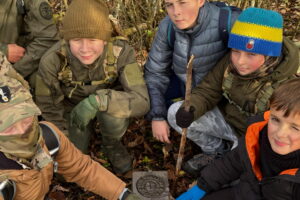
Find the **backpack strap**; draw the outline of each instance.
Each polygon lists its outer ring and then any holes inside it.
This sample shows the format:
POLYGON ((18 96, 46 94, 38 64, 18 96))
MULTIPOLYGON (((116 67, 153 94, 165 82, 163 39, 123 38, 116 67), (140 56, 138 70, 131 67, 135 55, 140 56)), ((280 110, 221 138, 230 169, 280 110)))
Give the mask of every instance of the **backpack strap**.
MULTIPOLYGON (((55 131, 49 126, 48 125, 43 123, 39 123, 39 125, 42 131, 42 133, 45 143, 52 158, 54 158, 58 152, 60 146, 59 137, 55 131)), ((0 152, 0 170, 19 170, 23 169, 23 167, 15 161, 6 157, 3 152, 0 152)))
POLYGON ((231 30, 233 24, 239 15, 242 11, 240 8, 233 6, 229 6, 224 2, 220 2, 216 1, 218 2, 210 2, 212 3, 220 8, 219 23, 219 33, 224 45, 227 47, 228 43, 229 34, 231 30))
POLYGON ((172 21, 170 19, 167 29, 167 38, 168 44, 171 49, 174 49, 174 45, 176 37, 175 39, 175 32, 172 21))
POLYGON ((60 144, 59 140, 59 136, 57 134, 49 125, 43 123, 39 123, 40 128, 41 126, 43 137, 49 152, 52 158, 54 158, 57 154, 59 150, 60 144))
POLYGON ((2 199, 5 200, 13 200, 15 198, 16 190, 16 183, 14 181, 7 179, 1 182, 0 183, 0 197, 4 198, 2 199))
POLYGON ((231 28, 231 9, 228 7, 223 7, 220 9, 219 22, 219 33, 222 40, 224 44, 225 45, 227 46, 229 34, 229 32, 231 28))

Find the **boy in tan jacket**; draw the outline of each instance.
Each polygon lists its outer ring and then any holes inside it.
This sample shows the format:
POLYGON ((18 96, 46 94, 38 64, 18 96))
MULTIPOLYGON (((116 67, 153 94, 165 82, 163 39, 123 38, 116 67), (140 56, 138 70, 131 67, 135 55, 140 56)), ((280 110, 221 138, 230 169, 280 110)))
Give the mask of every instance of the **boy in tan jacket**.
POLYGON ((8 70, 11 66, 1 52, 0 67, 0 199, 40 200, 44 199, 49 189, 54 172, 61 174, 67 182, 74 182, 88 190, 93 192, 107 199, 115 200, 119 199, 124 200, 130 200, 139 199, 126 188, 126 184, 116 176, 86 155, 82 154, 67 138, 56 126, 48 122, 38 122, 38 117, 41 113, 39 109, 34 103, 28 89, 20 81, 9 76, 8 70), (48 144, 49 138, 46 133, 52 135, 58 144, 56 148, 51 149, 48 144), (55 152, 55 156, 51 154, 55 152))

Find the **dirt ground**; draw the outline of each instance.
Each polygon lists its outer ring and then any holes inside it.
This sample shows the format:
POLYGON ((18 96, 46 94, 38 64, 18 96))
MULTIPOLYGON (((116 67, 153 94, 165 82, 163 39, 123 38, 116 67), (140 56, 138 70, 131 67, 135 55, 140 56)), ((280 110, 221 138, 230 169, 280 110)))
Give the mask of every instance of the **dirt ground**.
MULTIPOLYGON (((175 175, 175 170, 181 136, 173 130, 171 132, 171 138, 172 144, 166 145, 153 139, 152 135, 150 122, 144 119, 134 119, 131 123, 123 138, 123 142, 134 157, 133 167, 133 171, 157 171, 166 170, 168 173, 169 188, 171 196, 176 197, 187 189, 194 179, 183 171, 182 170, 177 178, 175 175)), ((90 192, 84 190, 75 184, 73 183, 66 183, 59 177, 55 177, 54 181, 51 187, 51 191, 49 194, 50 199, 62 200, 67 199, 90 200, 103 199, 100 197, 90 192)), ((101 151, 101 133, 98 132, 96 127, 96 132, 91 141, 93 141, 90 145, 90 156, 95 160, 100 163, 112 172, 111 165, 101 151)), ((184 160, 191 158, 195 154, 200 153, 200 149, 187 139, 184 160)), ((125 181, 130 189, 132 185, 132 171, 124 175, 118 175, 118 177, 125 181)))

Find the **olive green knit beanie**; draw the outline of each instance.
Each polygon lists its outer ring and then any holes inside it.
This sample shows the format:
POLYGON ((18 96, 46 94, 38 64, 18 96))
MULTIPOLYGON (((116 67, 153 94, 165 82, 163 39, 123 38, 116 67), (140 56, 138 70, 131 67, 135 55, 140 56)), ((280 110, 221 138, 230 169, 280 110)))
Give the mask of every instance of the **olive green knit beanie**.
POLYGON ((63 26, 61 31, 62 35, 65 40, 69 40, 75 38, 89 38, 100 39, 105 41, 109 40, 111 36, 112 28, 109 18, 109 12, 105 4, 102 0, 73 0, 66 12, 65 16, 62 22, 63 26))

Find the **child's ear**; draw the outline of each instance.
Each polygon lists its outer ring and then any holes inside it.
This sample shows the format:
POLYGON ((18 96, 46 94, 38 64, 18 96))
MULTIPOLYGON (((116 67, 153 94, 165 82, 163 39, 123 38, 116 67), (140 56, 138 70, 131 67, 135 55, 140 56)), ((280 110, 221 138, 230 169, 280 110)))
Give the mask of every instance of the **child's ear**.
POLYGON ((108 44, 107 43, 107 41, 104 41, 104 45, 108 44))
POLYGON ((205 1, 206 0, 199 0, 200 6, 198 7, 202 7, 204 5, 205 1))

